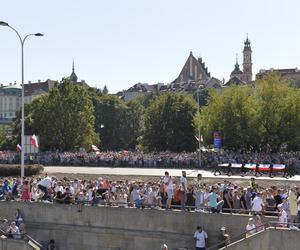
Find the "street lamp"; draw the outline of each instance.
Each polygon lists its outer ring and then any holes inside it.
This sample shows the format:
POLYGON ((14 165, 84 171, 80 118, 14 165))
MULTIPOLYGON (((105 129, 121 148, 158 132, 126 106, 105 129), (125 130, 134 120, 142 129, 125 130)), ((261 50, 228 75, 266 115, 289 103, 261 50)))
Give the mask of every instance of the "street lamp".
POLYGON ((7 23, 3 21, 0 21, 0 26, 4 26, 9 28, 14 31, 17 35, 19 39, 21 46, 21 83, 22 87, 21 106, 21 144, 22 148, 21 153, 21 184, 23 183, 24 171, 24 155, 25 145, 24 126, 25 128, 24 121, 24 44, 26 40, 29 36, 37 36, 39 37, 44 35, 41 33, 37 33, 27 34, 23 39, 20 35, 18 31, 7 23))

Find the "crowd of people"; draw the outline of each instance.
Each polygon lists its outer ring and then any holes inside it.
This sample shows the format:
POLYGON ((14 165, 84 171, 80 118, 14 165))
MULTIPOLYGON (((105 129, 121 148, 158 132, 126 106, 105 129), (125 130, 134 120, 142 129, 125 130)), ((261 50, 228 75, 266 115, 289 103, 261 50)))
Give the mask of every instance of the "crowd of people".
POLYGON ((245 186, 238 185, 227 180, 219 182, 214 185, 209 185, 204 182, 200 173, 195 180, 188 180, 184 170, 181 177, 171 177, 167 171, 164 176, 158 181, 153 181, 145 182, 112 180, 108 177, 101 177, 94 179, 85 180, 64 178, 60 179, 53 176, 34 177, 30 178, 24 178, 21 185, 20 179, 9 177, 0 179, 0 200, 21 200, 25 202, 35 202, 39 201, 50 202, 65 204, 77 204, 77 209, 80 213, 85 205, 106 205, 124 207, 149 208, 154 209, 173 209, 192 210, 197 212, 230 213, 257 214, 272 215, 277 216, 286 212, 287 221, 292 222, 300 222, 300 187, 290 187, 280 188, 274 185, 267 187, 261 187, 257 185, 255 179, 251 178, 249 185, 245 186))
MULTIPOLYGON (((201 151, 201 155, 197 152, 185 153, 187 152, 179 153, 170 152, 148 153, 137 151, 125 151, 81 152, 40 152, 39 154, 31 155, 25 155, 26 162, 33 163, 39 163, 45 165, 57 165, 66 166, 77 165, 106 166, 129 167, 142 167, 165 168, 203 168, 214 167, 218 164, 223 163, 236 163, 283 164, 294 165, 300 158, 300 152, 289 152, 269 153, 259 152, 241 151, 239 152, 226 150, 217 152, 213 151, 201 151)), ((2 151, 0 154, 0 163, 14 163, 16 164, 20 162, 20 153, 14 152, 2 151)))
MULTIPOLYGON (((108 177, 100 176, 94 179, 70 179, 66 177, 59 179, 54 176, 26 177, 22 181, 18 178, 9 177, 0 179, 0 200, 5 201, 41 202, 61 204, 75 204, 79 213, 84 212, 85 206, 115 206, 125 208, 148 209, 175 209, 203 213, 230 213, 249 214, 253 215, 245 227, 248 236, 260 231, 264 230, 265 226, 260 218, 265 215, 278 217, 279 227, 296 227, 300 221, 300 187, 281 187, 273 185, 267 186, 259 186, 254 178, 250 179, 248 185, 242 185, 226 180, 212 184, 206 184, 199 173, 195 179, 188 178, 184 170, 181 176, 171 176, 167 170, 158 181, 145 181, 113 180, 108 177)), ((22 213, 18 210, 14 218, 7 226, 6 235, 18 240, 25 231, 22 213)), ((206 246, 207 238, 206 232, 199 226, 194 235, 196 247, 200 249, 206 246)), ((230 243, 230 238, 224 226, 220 230, 219 243, 225 245, 230 243)), ((4 220, 2 224, 8 222, 4 220)))

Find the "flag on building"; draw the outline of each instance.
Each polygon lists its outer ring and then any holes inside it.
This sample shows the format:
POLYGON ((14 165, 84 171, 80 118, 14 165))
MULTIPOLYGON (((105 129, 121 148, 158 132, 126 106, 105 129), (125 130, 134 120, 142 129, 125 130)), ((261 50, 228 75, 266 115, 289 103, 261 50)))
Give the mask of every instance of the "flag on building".
POLYGON ((22 148, 20 144, 17 144, 16 150, 17 152, 21 152, 22 150, 22 148))
POLYGON ((30 138, 30 144, 37 148, 39 147, 38 142, 38 140, 35 134, 33 134, 30 138))

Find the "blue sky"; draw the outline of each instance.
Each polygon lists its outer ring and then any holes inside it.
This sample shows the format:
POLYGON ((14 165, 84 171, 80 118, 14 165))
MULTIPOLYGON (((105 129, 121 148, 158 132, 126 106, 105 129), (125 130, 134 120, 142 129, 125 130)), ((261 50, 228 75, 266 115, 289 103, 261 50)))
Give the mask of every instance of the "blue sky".
MULTIPOLYGON (((261 68, 279 68, 300 67, 300 18, 299 13, 300 1, 294 0, 208 0, 126 0, 91 0, 87 1, 55 0, 48 1, 30 0, 23 1, 2 1, 0 9, 0 20, 6 21, 23 35, 36 32, 46 33, 44 37, 30 37, 25 44, 25 82, 50 79, 55 80, 70 75, 73 57, 75 61, 75 70, 78 77, 85 80, 92 86, 103 87, 105 83, 111 93, 126 89, 139 81, 152 84, 159 82, 169 83, 177 77, 191 50, 195 56, 201 55, 212 75, 220 79, 228 79, 235 63, 235 54, 239 53, 239 60, 241 65, 243 44, 248 32, 253 52, 253 72, 257 73, 261 68)), ((20 45, 15 34, 7 28, 0 26, 0 83, 20 82, 20 45)))

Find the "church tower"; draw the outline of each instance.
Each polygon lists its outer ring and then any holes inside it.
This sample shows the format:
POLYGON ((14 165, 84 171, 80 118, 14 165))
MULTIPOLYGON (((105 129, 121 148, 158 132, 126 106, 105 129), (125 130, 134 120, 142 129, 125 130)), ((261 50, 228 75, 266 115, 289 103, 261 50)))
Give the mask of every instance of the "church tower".
POLYGON ((250 39, 249 41, 248 36, 247 34, 247 38, 244 43, 243 58, 243 73, 242 78, 241 80, 247 83, 251 82, 252 80, 252 52, 250 44, 250 39))
POLYGON ((76 74, 75 73, 74 60, 73 61, 72 72, 70 76, 71 77, 69 77, 72 82, 77 83, 78 78, 76 74))

